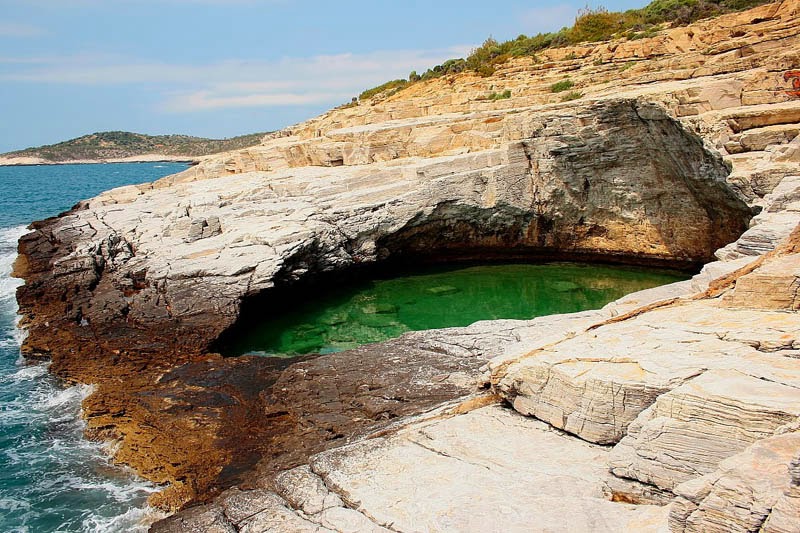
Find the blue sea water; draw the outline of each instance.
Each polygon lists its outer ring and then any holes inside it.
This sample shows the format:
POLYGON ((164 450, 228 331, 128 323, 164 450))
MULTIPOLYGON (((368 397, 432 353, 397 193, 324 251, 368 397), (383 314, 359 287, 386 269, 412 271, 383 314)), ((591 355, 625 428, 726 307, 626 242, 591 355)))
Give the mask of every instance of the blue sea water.
POLYGON ((0 532, 125 532, 146 531, 148 524, 159 515, 146 506, 146 498, 158 488, 135 477, 131 472, 111 464, 101 444, 88 442, 81 437, 84 426, 80 416, 80 402, 91 392, 88 386, 65 387, 49 376, 45 364, 27 365, 20 356, 19 346, 25 332, 17 328, 15 289, 21 282, 10 277, 18 238, 24 234, 29 223, 67 210, 78 201, 114 187, 151 181, 186 169, 185 163, 126 163, 122 164, 0 167, 0 532))

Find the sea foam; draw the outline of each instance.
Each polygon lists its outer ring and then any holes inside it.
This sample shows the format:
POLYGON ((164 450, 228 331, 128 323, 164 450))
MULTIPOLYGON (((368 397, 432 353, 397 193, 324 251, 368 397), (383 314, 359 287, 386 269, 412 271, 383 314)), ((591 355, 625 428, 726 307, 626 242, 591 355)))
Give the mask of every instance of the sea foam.
POLYGON ((17 253, 17 242, 28 230, 23 226, 0 228, 0 354, 12 360, 3 367, 11 369, 0 374, 0 392, 4 400, 0 406, 0 431, 17 432, 17 445, 0 451, 0 463, 5 469, 40 472, 16 493, 0 490, 0 514, 15 517, 13 526, 0 518, 0 526, 9 527, 11 531, 34 531, 25 523, 38 524, 41 517, 40 502, 51 501, 70 491, 78 491, 84 494, 105 494, 104 499, 125 510, 115 513, 110 505, 87 511, 64 522, 58 530, 78 529, 89 532, 145 532, 152 523, 166 515, 148 506, 125 507, 135 500, 141 502, 159 487, 135 477, 130 471, 110 464, 108 446, 82 439, 85 423, 81 415, 81 403, 94 389, 89 385, 61 386, 48 372, 49 363, 27 363, 18 352, 28 332, 19 326, 15 293, 23 281, 10 276, 17 253), (106 476, 96 474, 104 469, 110 473, 106 476), (83 471, 89 465, 95 465, 83 471))

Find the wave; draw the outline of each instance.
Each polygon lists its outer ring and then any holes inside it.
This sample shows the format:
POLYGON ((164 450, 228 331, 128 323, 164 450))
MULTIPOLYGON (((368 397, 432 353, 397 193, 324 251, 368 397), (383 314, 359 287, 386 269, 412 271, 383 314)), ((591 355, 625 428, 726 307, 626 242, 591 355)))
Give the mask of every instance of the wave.
POLYGON ((143 533, 149 530, 149 526, 158 520, 166 518, 167 514, 150 507, 132 508, 123 514, 111 517, 103 517, 95 515, 86 518, 82 524, 82 530, 88 533, 143 533))
POLYGON ((24 226, 18 226, 10 228, 0 228, 0 307, 6 308, 8 304, 12 302, 15 307, 15 296, 16 288, 23 283, 20 279, 13 278, 10 276, 15 259, 17 255, 17 243, 20 237, 29 232, 24 226))
POLYGON ((10 277, 17 254, 17 241, 28 231, 22 226, 0 229, 0 444, 0 530, 25 532, 41 530, 42 524, 47 523, 46 530, 54 527, 50 517, 61 515, 63 522, 56 528, 60 531, 113 532, 146 532, 151 524, 166 515, 145 505, 145 499, 159 487, 136 477, 130 471, 112 464, 108 446, 84 439, 85 422, 81 415, 81 404, 94 388, 88 385, 62 386, 48 371, 49 363, 28 363, 21 355, 19 349, 28 332, 19 326, 15 293, 22 281, 10 277), (9 478, 16 480, 10 485, 4 485, 9 478))
MULTIPOLYGON (((19 383, 34 381, 42 378, 47 375, 49 363, 27 364, 23 361, 18 361, 17 364, 27 366, 21 366, 16 372, 6 375, 0 377, 0 383, 4 383, 21 384, 19 383)), ((0 347, 6 347, 1 342, 0 347)), ((14 345, 18 346, 15 340, 14 345)))

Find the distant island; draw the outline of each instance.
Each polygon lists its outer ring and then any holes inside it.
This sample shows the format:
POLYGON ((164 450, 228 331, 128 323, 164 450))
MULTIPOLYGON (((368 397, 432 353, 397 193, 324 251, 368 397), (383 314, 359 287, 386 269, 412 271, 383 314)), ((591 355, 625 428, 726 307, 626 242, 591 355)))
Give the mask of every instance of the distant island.
POLYGON ((212 139, 183 135, 162 135, 154 136, 132 132, 113 131, 93 133, 55 144, 36 147, 0 154, 0 165, 27 165, 50 164, 123 162, 150 161, 194 161, 208 155, 258 145, 267 133, 256 133, 224 139, 212 139))

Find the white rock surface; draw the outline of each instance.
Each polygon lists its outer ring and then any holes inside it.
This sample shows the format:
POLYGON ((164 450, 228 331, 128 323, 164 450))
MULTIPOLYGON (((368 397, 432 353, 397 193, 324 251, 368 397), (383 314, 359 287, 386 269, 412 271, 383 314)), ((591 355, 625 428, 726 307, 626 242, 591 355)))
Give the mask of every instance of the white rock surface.
POLYGON ((729 309, 711 302, 688 302, 683 305, 654 310, 625 321, 609 324, 532 352, 498 372, 494 377, 498 390, 520 413, 529 414, 592 442, 615 444, 625 435, 629 424, 661 395, 712 368, 751 369, 755 360, 775 375, 782 375, 788 365, 793 375, 800 375, 800 362, 764 354, 755 347, 796 349, 800 333, 800 318, 792 314, 729 309))
POLYGON ((800 433, 794 432, 765 439, 754 444, 741 453, 724 460, 714 472, 679 485, 675 490, 678 497, 671 506, 669 520, 671 531, 678 533, 718 533, 760 531, 797 531, 797 516, 787 516, 785 502, 790 490, 798 488, 791 483, 790 466, 800 447, 800 433), (783 502, 778 510, 774 508, 779 501, 783 502))
POLYGON ((670 491, 681 483, 714 471, 720 462, 740 452, 754 442, 772 436, 776 430, 800 417, 800 365, 796 365, 793 376, 787 374, 766 376, 746 374, 741 370, 710 370, 661 396, 630 425, 627 434, 614 449, 609 462, 612 472, 618 476, 632 478, 670 491))
POLYGON ((572 439, 537 421, 526 419, 501 407, 492 406, 441 421, 412 426, 390 437, 373 439, 321 454, 312 459, 311 468, 345 501, 378 523, 397 531, 551 531, 592 532, 637 530, 657 531, 667 509, 657 506, 636 506, 608 501, 604 481, 609 475, 604 465, 607 449, 572 439))

